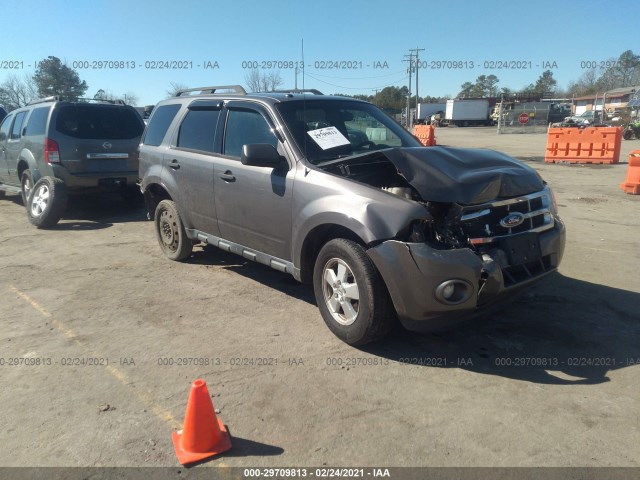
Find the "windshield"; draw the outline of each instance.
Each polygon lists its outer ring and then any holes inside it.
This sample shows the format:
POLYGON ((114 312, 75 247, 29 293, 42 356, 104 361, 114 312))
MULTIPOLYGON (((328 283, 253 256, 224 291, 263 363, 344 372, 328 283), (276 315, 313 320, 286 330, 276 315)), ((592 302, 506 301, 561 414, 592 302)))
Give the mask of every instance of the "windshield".
POLYGON ((394 147, 420 147, 421 145, 416 139, 378 108, 368 103, 352 101, 317 100, 311 101, 291 101, 280 103, 277 107, 289 131, 300 149, 311 163, 317 164, 343 157, 394 147))

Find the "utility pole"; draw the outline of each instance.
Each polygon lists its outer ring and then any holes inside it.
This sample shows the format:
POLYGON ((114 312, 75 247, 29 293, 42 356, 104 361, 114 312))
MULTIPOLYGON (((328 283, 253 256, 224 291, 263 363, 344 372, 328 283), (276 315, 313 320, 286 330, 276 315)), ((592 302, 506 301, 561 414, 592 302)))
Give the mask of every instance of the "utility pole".
MULTIPOLYGON (((406 104, 406 127, 411 128, 410 104, 411 92, 411 79, 413 71, 413 54, 411 53, 408 55, 404 55, 404 57, 409 57, 409 59, 402 60, 405 62, 408 62, 408 66, 407 70, 409 74, 409 89, 406 104)), ((417 115, 417 110, 416 113, 417 115)))
POLYGON ((418 85, 419 75, 419 69, 420 65, 419 60, 419 52, 425 50, 424 48, 420 48, 416 47, 416 49, 412 49, 409 51, 413 52, 415 51, 416 76, 416 115, 417 113, 419 98, 419 89, 418 85))

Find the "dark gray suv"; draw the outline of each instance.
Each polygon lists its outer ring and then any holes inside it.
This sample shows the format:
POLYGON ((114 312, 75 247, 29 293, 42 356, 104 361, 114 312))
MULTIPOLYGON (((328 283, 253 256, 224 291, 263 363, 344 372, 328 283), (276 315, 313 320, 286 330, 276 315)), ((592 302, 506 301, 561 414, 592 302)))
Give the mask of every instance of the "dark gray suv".
POLYGON ((317 304, 328 327, 345 342, 355 345, 371 342, 387 333, 397 318, 409 330, 428 330, 488 311, 522 289, 556 271, 564 250, 565 232, 551 191, 535 170, 503 154, 490 150, 425 147, 377 107, 354 99, 295 91, 249 95, 238 85, 229 93, 220 93, 230 86, 185 90, 155 106, 140 147, 140 182, 162 252, 173 261, 188 258, 195 243, 209 244, 288 273, 300 281, 313 283, 317 304))
POLYGON ((59 101, 56 96, 33 102, 25 107, 14 110, 5 117, 0 126, 0 193, 9 192, 21 194, 30 220, 34 225, 44 228, 54 226, 61 217, 65 209, 68 193, 78 193, 102 191, 120 191, 128 200, 140 195, 136 185, 138 174, 138 148, 144 125, 142 119, 133 107, 122 104, 59 101))

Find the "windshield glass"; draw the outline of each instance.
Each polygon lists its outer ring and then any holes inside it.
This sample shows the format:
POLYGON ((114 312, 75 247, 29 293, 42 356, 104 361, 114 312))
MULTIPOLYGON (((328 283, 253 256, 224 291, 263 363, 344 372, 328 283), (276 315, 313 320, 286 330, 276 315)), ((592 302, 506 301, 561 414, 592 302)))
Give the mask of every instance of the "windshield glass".
POLYGON ((294 101, 279 103, 277 107, 289 131, 300 149, 311 163, 316 164, 347 156, 394 147, 418 147, 422 145, 398 124, 379 109, 371 104, 353 101, 317 100, 311 101, 294 101))

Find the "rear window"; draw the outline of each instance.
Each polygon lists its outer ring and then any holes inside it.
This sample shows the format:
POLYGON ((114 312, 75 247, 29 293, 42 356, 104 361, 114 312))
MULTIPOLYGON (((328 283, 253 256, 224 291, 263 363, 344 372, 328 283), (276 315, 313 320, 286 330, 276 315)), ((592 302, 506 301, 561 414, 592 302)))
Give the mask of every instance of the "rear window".
POLYGON ((139 115, 132 109, 115 106, 99 105, 66 105, 59 108, 56 123, 56 130, 61 133, 75 138, 88 139, 132 139, 142 134, 144 127, 139 115))
POLYGON ((169 105, 164 105, 155 109, 152 114, 143 140, 143 144, 154 146, 160 146, 169 127, 180 108, 180 104, 171 104, 169 105))
POLYGON ((49 112, 49 107, 43 107, 34 109, 28 119, 28 122, 26 128, 26 135, 44 135, 45 133, 47 120, 49 112))

